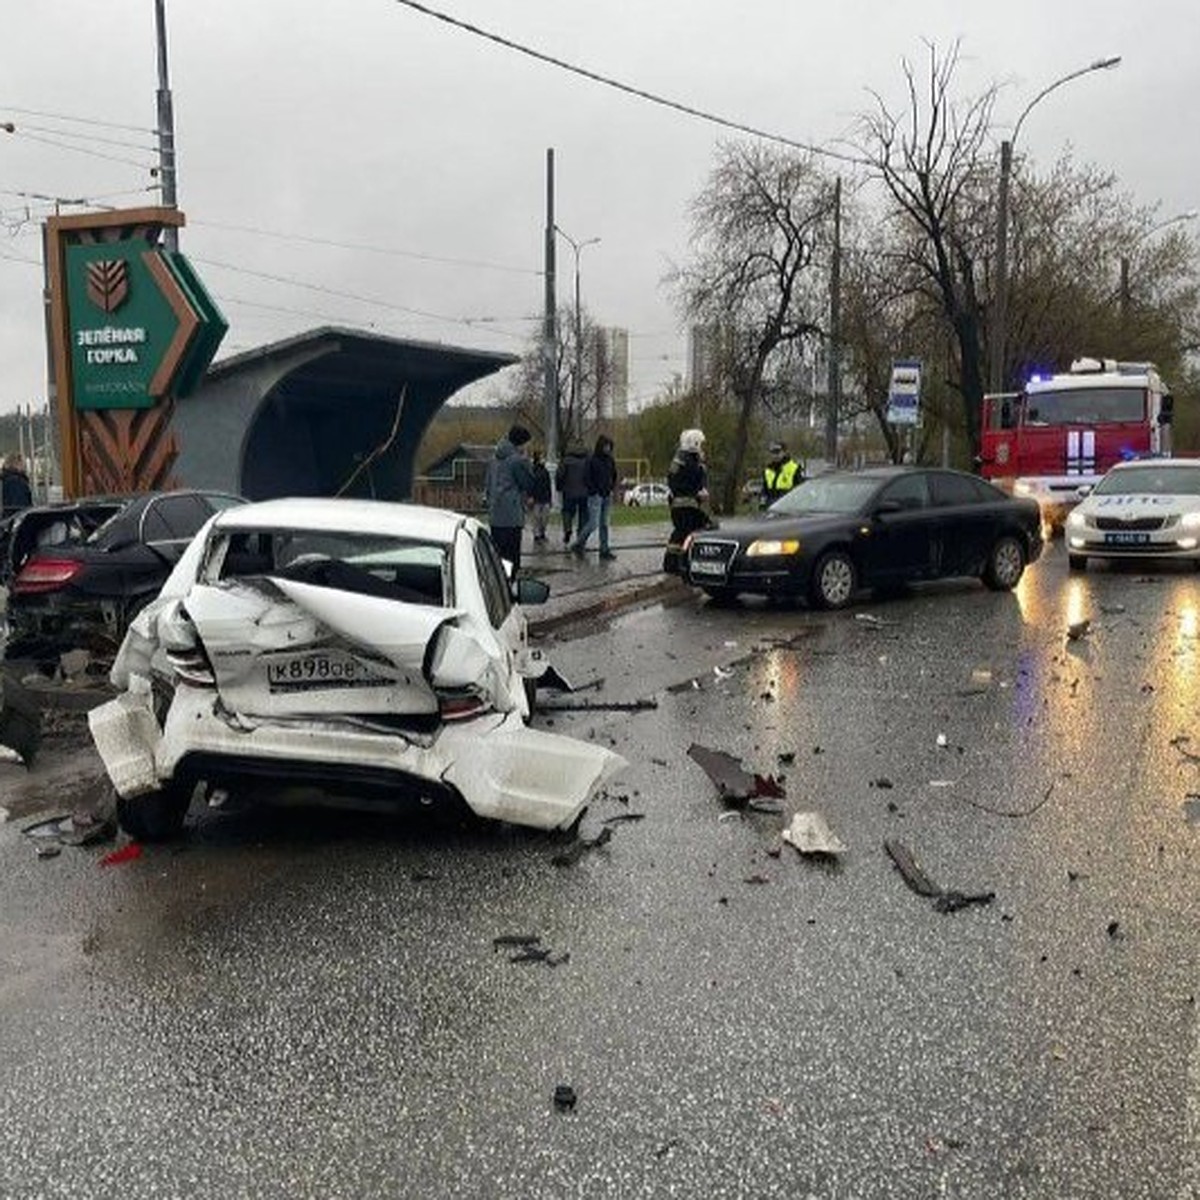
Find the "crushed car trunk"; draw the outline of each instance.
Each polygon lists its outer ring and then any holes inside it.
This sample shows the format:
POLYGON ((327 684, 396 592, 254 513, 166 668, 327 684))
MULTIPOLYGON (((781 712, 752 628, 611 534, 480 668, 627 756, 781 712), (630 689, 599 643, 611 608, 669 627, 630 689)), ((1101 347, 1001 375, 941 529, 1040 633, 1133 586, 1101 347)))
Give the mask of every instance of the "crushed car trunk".
POLYGON ((268 774, 275 763, 280 776, 331 785, 355 775, 411 793, 451 787, 478 816, 546 829, 570 827, 599 786, 627 764, 618 754, 574 739, 530 729, 499 673, 497 659, 451 608, 386 599, 271 575, 181 586, 174 575, 159 597, 134 621, 114 667, 113 682, 127 692, 88 715, 93 737, 117 793, 126 800, 153 792, 169 782, 268 774), (169 705, 156 704, 149 680, 173 671, 176 681, 169 705), (447 700, 473 698, 466 720, 447 715, 447 700))

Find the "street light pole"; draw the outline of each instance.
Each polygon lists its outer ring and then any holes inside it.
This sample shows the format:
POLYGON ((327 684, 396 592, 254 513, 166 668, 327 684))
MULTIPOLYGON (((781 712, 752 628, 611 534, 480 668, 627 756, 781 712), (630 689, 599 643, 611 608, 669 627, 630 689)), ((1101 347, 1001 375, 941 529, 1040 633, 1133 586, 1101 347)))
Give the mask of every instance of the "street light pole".
POLYGON ((1157 223, 1136 237, 1127 248, 1127 252, 1120 257, 1119 309, 1122 334, 1126 331, 1131 303, 1130 260, 1128 251, 1133 250, 1145 240, 1164 229, 1176 224, 1193 220, 1200 216, 1200 210, 1190 209, 1157 223))
POLYGON ((1001 142, 1000 173, 997 196, 997 228, 994 345, 990 375, 991 391, 996 392, 1002 391, 1004 386, 1004 362, 1007 348, 1008 256, 1007 251, 1010 183, 1012 167, 1013 149, 1024 121, 1034 107, 1051 92, 1071 81, 1096 71, 1114 68, 1122 62, 1119 55, 1100 59, 1058 78, 1034 96, 1019 115, 1011 137, 1001 142))
POLYGON ((578 242, 557 225, 555 230, 571 245, 574 255, 574 308, 575 340, 574 367, 572 381, 572 412, 577 415, 580 410, 582 366, 582 326, 580 276, 580 258, 582 250, 588 246, 599 243, 602 238, 596 237, 578 242))

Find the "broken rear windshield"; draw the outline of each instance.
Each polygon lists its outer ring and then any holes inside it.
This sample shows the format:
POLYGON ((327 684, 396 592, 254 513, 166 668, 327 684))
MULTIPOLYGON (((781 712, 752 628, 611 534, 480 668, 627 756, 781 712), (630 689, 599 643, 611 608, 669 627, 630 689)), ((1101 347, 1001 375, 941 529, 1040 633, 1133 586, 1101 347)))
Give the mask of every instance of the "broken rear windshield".
POLYGON ((220 579, 273 575, 315 585, 409 602, 442 606, 450 603, 448 545, 361 533, 300 530, 246 531, 224 529, 218 533, 209 547, 209 573, 220 579))

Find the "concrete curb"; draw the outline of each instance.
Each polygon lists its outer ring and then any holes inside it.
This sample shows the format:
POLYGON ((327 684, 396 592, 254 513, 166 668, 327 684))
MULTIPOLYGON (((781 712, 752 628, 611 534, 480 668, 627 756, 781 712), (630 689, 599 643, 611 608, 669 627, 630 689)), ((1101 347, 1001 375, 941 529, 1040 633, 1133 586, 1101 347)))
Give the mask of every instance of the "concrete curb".
POLYGON ((528 626, 530 637, 545 636, 573 623, 607 615, 629 608, 673 597, 684 598, 692 590, 677 576, 666 576, 660 579, 613 591, 599 599, 561 613, 538 620, 530 620, 528 626))

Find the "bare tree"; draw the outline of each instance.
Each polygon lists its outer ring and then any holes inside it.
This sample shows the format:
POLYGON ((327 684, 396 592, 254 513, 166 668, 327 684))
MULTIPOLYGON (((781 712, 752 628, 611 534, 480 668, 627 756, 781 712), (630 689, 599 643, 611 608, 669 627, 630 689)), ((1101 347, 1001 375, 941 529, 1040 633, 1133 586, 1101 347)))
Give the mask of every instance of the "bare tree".
POLYGON ((680 309, 689 321, 713 330, 714 369, 736 405, 737 420, 728 469, 722 472, 721 508, 732 512, 744 468, 752 418, 762 403, 772 371, 783 367, 781 350, 805 338, 821 336, 822 328, 814 314, 824 312, 825 290, 815 268, 817 249, 830 237, 833 187, 808 157, 753 144, 722 144, 710 178, 692 206, 694 255, 691 263, 671 275, 680 309))
MULTIPOLYGON (((559 340, 556 350, 556 386, 560 445, 564 448, 582 441, 600 419, 601 398, 612 381, 614 370, 602 329, 585 310, 581 311, 577 331, 581 334, 580 353, 576 354, 577 323, 574 307, 563 306, 558 315, 559 340), (579 378, 574 377, 579 364, 579 378)), ((541 432, 544 419, 544 360, 541 341, 533 343, 520 364, 513 383, 513 399, 529 428, 541 432)))
POLYGON ((909 285, 937 304, 952 330, 957 350, 964 423, 972 453, 977 453, 984 374, 983 273, 991 243, 991 226, 989 133, 996 88, 991 86, 980 95, 959 102, 951 95, 960 51, 957 43, 943 55, 930 44, 927 74, 920 79, 909 61, 902 64, 907 87, 907 108, 897 115, 877 93, 875 111, 861 117, 861 151, 889 195, 904 249, 909 285))

